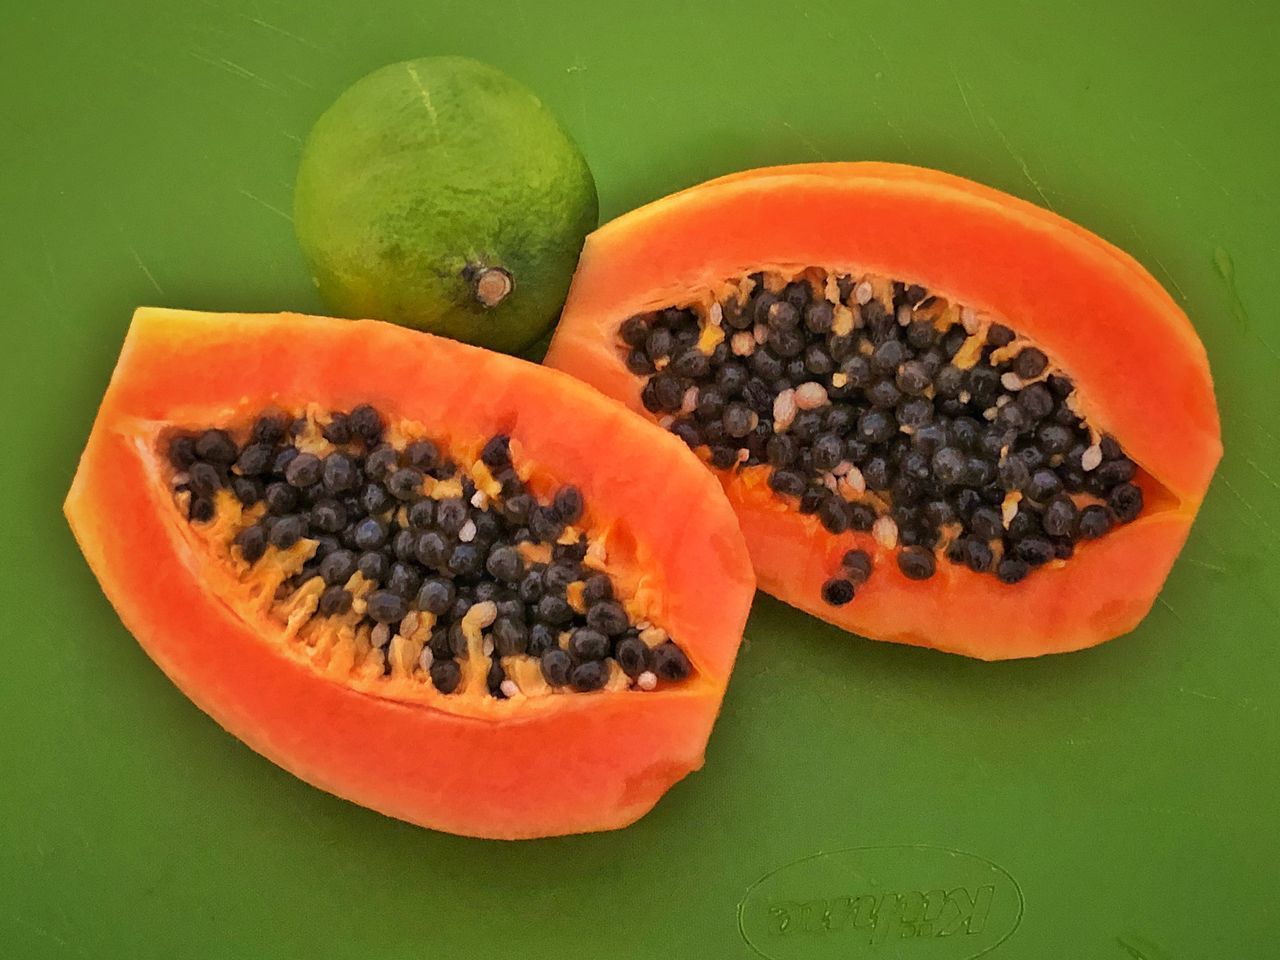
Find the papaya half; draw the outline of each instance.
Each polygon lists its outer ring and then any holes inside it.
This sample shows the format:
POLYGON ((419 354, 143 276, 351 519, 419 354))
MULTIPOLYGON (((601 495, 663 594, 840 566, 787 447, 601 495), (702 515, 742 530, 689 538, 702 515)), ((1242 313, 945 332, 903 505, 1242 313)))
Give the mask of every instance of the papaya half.
POLYGON ((825 163, 760 169, 712 180, 625 214, 589 235, 547 361, 644 413, 682 438, 717 475, 738 514, 762 589, 825 620, 870 637, 994 660, 1081 649, 1131 630, 1149 611, 1188 533, 1222 451, 1212 380, 1204 349, 1185 313, 1135 260, 1080 226, 994 189, 939 172, 885 163, 825 163))
POLYGON ((750 562, 733 513, 715 482, 679 441, 560 371, 381 323, 289 315, 223 315, 144 308, 136 312, 64 507, 83 553, 124 623, 155 662, 198 706, 253 749, 317 787, 414 824, 479 837, 520 838, 619 828, 643 815, 674 782, 701 765, 755 588, 750 562))

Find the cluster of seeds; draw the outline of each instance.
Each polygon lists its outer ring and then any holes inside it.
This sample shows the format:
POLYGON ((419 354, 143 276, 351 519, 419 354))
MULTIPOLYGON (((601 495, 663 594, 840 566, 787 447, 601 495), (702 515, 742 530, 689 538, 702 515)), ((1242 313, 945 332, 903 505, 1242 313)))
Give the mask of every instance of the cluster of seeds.
POLYGON ((223 428, 176 434, 167 441, 175 492, 190 521, 207 525, 225 508, 239 516, 226 545, 247 567, 295 555, 300 568, 281 583, 274 601, 292 610, 300 597, 310 598, 309 615, 364 631, 371 649, 386 651, 384 671, 390 675, 396 642, 415 635, 423 637, 412 671, 447 695, 463 689, 467 668, 486 670, 483 687, 498 699, 551 690, 649 689, 690 676, 692 666, 681 648, 657 625, 632 621, 603 564, 603 551, 577 526, 586 508, 578 487, 562 485, 549 500, 538 500, 517 471, 507 436, 492 436, 474 462, 461 466, 437 443, 421 437, 393 446, 380 412, 367 404, 325 420, 268 410, 238 439, 223 428))
MULTIPOLYGON (((921 580, 934 576, 940 556, 1011 585, 1046 563, 1070 559, 1076 546, 1138 516, 1144 504, 1134 465, 1114 439, 1091 428, 1076 407, 1075 385, 1040 349, 1001 323, 912 285, 875 277, 843 275, 812 268, 793 276, 758 273, 726 284, 706 302, 638 314, 623 321, 618 334, 627 369, 645 380, 641 396, 645 408, 717 468, 754 476, 757 467, 773 493, 818 519, 830 533, 869 532, 881 547, 894 551, 905 576, 921 580)), ((848 603, 865 576, 859 559, 851 573, 847 564, 823 588, 824 599, 833 606, 848 603)))

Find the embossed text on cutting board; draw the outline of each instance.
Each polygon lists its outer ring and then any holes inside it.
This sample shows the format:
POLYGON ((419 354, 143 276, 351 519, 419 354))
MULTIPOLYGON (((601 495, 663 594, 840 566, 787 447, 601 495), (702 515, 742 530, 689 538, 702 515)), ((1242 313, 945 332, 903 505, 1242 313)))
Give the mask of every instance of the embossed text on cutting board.
POLYGON ((752 884, 738 905, 739 931, 749 947, 770 960, 806 960, 874 958, 905 960, 918 956, 930 960, 970 960, 988 953, 1010 937, 1021 921, 1024 904, 1021 890, 1010 872, 982 857, 952 849, 919 844, 854 848, 812 855, 778 867, 752 884))

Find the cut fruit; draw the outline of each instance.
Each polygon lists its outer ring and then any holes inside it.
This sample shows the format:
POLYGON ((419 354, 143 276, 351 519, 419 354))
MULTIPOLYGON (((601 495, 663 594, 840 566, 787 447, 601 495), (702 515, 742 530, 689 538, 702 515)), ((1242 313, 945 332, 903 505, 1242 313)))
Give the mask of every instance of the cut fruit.
POLYGON ((534 837, 622 827, 644 814, 673 783, 698 766, 727 682, 755 585, 744 543, 720 489, 682 445, 603 396, 553 370, 382 323, 287 315, 219 315, 142 308, 136 314, 67 500, 66 512, 82 549, 121 618, 153 659, 193 701, 251 747, 310 783, 391 816, 449 832, 496 838, 534 837))
POLYGON ((675 432, 715 470, 738 513, 762 589, 822 618, 867 636, 993 660, 1085 648, 1132 629, 1149 610, 1185 538, 1222 452, 1218 419, 1205 351, 1185 315, 1136 261, 1075 224, 1000 192, 934 171, 877 162, 766 168, 724 177, 665 198, 617 219, 589 236, 547 362, 575 375, 675 432))

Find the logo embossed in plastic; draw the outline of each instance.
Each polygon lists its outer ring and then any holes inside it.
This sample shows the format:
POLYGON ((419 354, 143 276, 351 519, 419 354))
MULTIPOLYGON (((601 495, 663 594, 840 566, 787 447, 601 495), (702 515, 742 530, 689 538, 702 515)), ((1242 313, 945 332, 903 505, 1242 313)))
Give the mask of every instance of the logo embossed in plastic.
POLYGON ((983 858, 953 849, 919 845, 856 848, 812 855, 779 867, 752 884, 738 906, 739 931, 749 946, 769 960, 840 958, 928 958, 932 960, 970 960, 988 953, 1011 936, 1020 922, 1024 904, 1021 889, 1008 871, 983 858))

